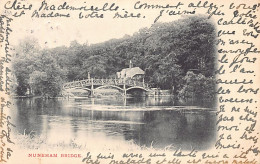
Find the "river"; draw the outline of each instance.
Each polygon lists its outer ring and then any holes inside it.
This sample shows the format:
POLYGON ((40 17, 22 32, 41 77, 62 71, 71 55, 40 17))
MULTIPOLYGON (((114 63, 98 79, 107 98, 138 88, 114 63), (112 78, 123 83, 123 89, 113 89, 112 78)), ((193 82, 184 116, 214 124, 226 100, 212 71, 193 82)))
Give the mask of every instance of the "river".
POLYGON ((186 150, 190 150, 194 148, 198 150, 203 150, 208 149, 213 146, 216 139, 216 117, 213 103, 207 103, 203 104, 198 102, 176 102, 171 97, 129 98, 130 99, 108 97, 108 98, 71 99, 39 99, 41 98, 14 99, 14 108, 11 113, 12 121, 16 126, 15 133, 26 134, 33 133, 38 136, 46 138, 46 144, 70 143, 72 140, 81 144, 92 142, 109 146, 117 144, 126 145, 131 144, 138 147, 150 147, 162 149, 168 146, 172 146, 186 150))

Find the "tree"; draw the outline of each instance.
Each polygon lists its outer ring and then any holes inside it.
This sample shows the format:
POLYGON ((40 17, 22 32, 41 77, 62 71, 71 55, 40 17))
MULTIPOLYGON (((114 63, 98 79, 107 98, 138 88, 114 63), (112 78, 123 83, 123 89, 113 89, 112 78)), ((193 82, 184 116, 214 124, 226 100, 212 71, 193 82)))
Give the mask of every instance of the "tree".
POLYGON ((141 29, 132 36, 128 36, 118 39, 114 39, 101 43, 90 45, 86 44, 82 45, 75 41, 71 42, 70 47, 59 47, 51 49, 40 49, 36 41, 28 39, 20 43, 16 50, 17 54, 14 62, 14 69, 18 84, 17 91, 19 95, 24 95, 29 86, 29 81, 33 83, 36 90, 38 89, 37 94, 44 95, 46 94, 55 96, 59 94, 63 82, 66 82, 81 79, 88 78, 88 72, 92 77, 101 78, 115 77, 116 72, 128 67, 131 59, 134 65, 141 68, 145 71, 145 80, 149 83, 151 87, 158 87, 162 89, 172 89, 181 96, 185 95, 189 96, 189 91, 194 93, 198 96, 207 94, 211 94, 212 89, 215 85, 210 82, 214 79, 215 42, 216 36, 216 32, 214 24, 206 17, 200 15, 187 17, 168 23, 155 23, 149 28, 145 28, 141 29), (191 80, 201 86, 197 88, 188 82, 191 80), (200 93, 199 89, 209 91, 209 92, 200 93), (193 70, 196 74, 192 75, 189 71, 193 70))
POLYGON ((94 56, 89 57, 87 61, 84 61, 83 66, 81 77, 86 78, 88 77, 88 72, 93 78, 93 76, 97 78, 106 77, 107 73, 106 75, 105 64, 106 63, 103 59, 102 61, 102 56, 98 55, 94 56))
POLYGON ((194 73, 190 71, 189 70, 184 78, 184 85, 180 91, 179 90, 178 96, 184 98, 195 98, 206 99, 213 99, 215 94, 215 82, 213 77, 205 77, 204 75, 200 74, 194 74, 194 73))
POLYGON ((39 51, 40 51, 40 47, 37 41, 33 38, 26 38, 25 40, 21 41, 17 47, 15 47, 16 53, 12 56, 14 56, 12 60, 12 69, 17 80, 18 85, 16 90, 18 95, 25 95, 29 87, 29 81, 30 73, 34 72, 33 71, 32 65, 33 63, 33 58, 38 55, 39 51))

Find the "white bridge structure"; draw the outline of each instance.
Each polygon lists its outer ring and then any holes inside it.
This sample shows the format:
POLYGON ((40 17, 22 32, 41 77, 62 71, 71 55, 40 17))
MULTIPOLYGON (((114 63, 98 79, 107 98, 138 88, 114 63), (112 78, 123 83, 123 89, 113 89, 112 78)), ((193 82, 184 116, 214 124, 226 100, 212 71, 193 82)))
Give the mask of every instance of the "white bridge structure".
POLYGON ((67 92, 69 92, 73 89, 81 89, 86 90, 90 92, 90 96, 95 96, 95 92, 97 89, 108 88, 112 88, 117 89, 122 92, 122 93, 125 97, 127 93, 132 90, 142 90, 146 92, 150 91, 150 88, 148 84, 144 82, 144 79, 142 82, 134 79, 130 79, 126 80, 125 78, 105 79, 98 79, 90 78, 92 79, 87 79, 70 82, 63 84, 63 90, 67 92))

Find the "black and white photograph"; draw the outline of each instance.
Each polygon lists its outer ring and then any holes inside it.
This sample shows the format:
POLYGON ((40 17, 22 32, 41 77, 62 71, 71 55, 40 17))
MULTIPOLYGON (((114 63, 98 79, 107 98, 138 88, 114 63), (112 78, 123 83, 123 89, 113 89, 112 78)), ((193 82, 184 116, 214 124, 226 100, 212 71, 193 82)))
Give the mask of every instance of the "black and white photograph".
MULTIPOLYGON (((180 159, 187 158, 196 163, 213 158, 226 158, 227 154, 220 157, 220 151, 244 149, 228 134, 241 129, 244 120, 252 124, 240 138, 257 142, 257 136, 250 136, 254 130, 257 113, 244 103, 256 103, 254 97, 241 99, 224 97, 238 94, 251 93, 257 96, 259 88, 244 89, 251 83, 249 78, 239 79, 252 73, 241 63, 245 62, 255 64, 256 58, 252 59, 250 53, 259 53, 249 41, 223 40, 221 36, 232 36, 238 33, 230 24, 239 23, 238 17, 250 17, 254 21, 252 14, 259 15, 258 6, 249 7, 243 6, 243 10, 251 10, 247 15, 240 11, 241 4, 229 3, 217 4, 199 1, 195 3, 168 1, 125 1, 120 2, 64 1, 39 0, 34 2, 25 0, 7 0, 1 3, 1 21, 4 52, 6 82, 2 82, 9 90, 5 92, 10 98, 3 107, 12 108, 7 112, 9 117, 2 117, 8 121, 2 124, 7 125, 8 133, 3 133, 9 143, 13 145, 15 150, 2 147, 2 161, 8 157, 27 158, 29 162, 66 163, 68 158, 76 163, 152 163, 156 156, 162 160, 156 163, 188 163, 180 159), (223 49, 228 44, 240 48, 239 44, 252 45, 247 51, 230 51, 223 49), (221 114, 229 110, 238 115, 239 110, 247 112, 246 116, 236 116, 221 114), (228 10, 235 9, 228 15, 220 10, 227 6, 228 10), (223 103, 231 103, 232 108, 228 109, 223 103), (241 87, 233 93, 234 84, 241 87), (166 158, 164 152, 170 153, 172 158, 166 158), (237 121, 236 118, 241 121, 233 125, 231 121, 237 121), (116 156, 115 152, 121 152, 123 156, 116 156), (232 104, 241 102, 239 108, 232 104), (240 53, 235 57, 230 57, 233 53, 240 53), (151 153, 148 157, 143 157, 145 153, 151 153), (237 80, 228 79, 232 75, 237 80), (220 26, 229 29, 221 30, 220 26), (203 153, 208 151, 216 154, 203 153), (95 152, 98 156, 90 155, 95 152), (231 21, 224 21, 230 17, 231 21)), ((260 151, 252 147, 243 151, 257 155, 260 151)), ((244 35, 259 36, 252 32, 244 30, 244 35)))

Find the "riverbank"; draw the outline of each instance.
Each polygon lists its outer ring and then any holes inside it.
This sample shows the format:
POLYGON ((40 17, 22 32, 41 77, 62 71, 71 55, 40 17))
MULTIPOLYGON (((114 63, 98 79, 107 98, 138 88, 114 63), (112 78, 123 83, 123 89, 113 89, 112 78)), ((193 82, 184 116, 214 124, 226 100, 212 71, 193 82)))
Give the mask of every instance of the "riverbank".
POLYGON ((53 141, 53 143, 49 142, 50 141, 48 137, 43 135, 39 135, 34 131, 29 132, 31 133, 26 134, 26 130, 24 130, 24 134, 22 134, 15 132, 13 136, 13 140, 14 140, 16 145, 21 149, 28 150, 57 150, 62 151, 60 150, 65 150, 84 151, 102 150, 111 151, 117 151, 118 149, 127 151, 138 150, 142 151, 143 150, 157 151, 166 150, 173 150, 173 148, 171 145, 167 146, 164 148, 155 148, 153 147, 153 143, 151 143, 149 147, 144 145, 140 146, 137 145, 134 140, 130 140, 125 142, 118 142, 117 144, 113 143, 102 143, 106 141, 99 141, 99 144, 94 144, 93 145, 94 141, 88 140, 77 140, 76 138, 72 139, 71 140, 66 142, 64 141, 57 142, 53 141))

